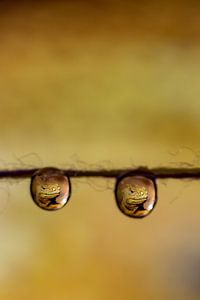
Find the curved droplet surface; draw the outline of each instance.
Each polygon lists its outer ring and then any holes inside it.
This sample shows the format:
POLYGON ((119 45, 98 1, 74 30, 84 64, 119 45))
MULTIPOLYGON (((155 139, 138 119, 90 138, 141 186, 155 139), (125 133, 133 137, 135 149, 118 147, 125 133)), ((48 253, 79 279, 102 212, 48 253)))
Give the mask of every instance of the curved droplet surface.
POLYGON ((70 181, 68 177, 64 175, 62 171, 56 168, 44 168, 39 170, 32 176, 30 189, 33 200, 40 208, 51 211, 60 209, 65 206, 68 201, 70 197, 71 191, 71 186, 70 181))
POLYGON ((147 177, 143 176, 125 176, 117 181, 115 192, 116 200, 119 209, 126 215, 135 218, 141 218, 147 216, 153 209, 157 201, 157 190, 155 181, 147 177))

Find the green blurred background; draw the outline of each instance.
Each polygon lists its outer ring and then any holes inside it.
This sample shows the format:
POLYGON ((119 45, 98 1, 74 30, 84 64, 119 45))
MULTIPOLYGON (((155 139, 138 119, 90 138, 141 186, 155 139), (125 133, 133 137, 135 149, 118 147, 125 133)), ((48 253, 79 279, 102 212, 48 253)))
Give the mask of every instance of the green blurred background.
MULTIPOLYGON (((1 136, 0 159, 0 169, 54 166, 64 168, 72 167, 86 169, 132 167, 141 166, 200 167, 200 3, 196 1, 88 1, 0 1, 0 132, 1 136)), ((122 215, 116 206, 113 192, 114 180, 82 179, 72 179, 72 199, 64 209, 53 213, 44 211, 35 206, 29 195, 29 180, 2 180, 0 184, 1 203, 0 208, 0 299, 88 300, 133 299, 200 299, 200 236, 199 232, 200 218, 199 182, 167 180, 158 182, 158 203, 154 212, 146 219, 134 220, 122 215)))

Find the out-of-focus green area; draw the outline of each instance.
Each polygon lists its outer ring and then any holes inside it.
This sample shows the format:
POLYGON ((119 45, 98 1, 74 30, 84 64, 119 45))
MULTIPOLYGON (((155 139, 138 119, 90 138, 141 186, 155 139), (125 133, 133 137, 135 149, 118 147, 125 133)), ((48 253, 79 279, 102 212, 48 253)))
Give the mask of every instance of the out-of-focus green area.
MULTIPOLYGON (((146 165, 150 167, 157 166, 200 167, 200 83, 200 6, 197 1, 189 2, 170 2, 94 1, 42 1, 38 3, 28 1, 24 3, 1 4, 0 9, 0 131, 1 138, 0 168, 21 168, 49 166, 83 168, 116 168, 146 165)), ((40 210, 31 200, 29 193, 29 180, 2 180, 0 184, 1 203, 0 208, 0 299, 46 299, 50 300, 137 299, 200 299, 199 279, 200 275, 199 200, 200 182, 167 180, 158 182, 158 203, 153 213, 145 219, 135 220, 123 216, 116 207, 113 191, 114 181, 91 179, 72 179, 72 198, 64 209, 53 213, 40 210)))

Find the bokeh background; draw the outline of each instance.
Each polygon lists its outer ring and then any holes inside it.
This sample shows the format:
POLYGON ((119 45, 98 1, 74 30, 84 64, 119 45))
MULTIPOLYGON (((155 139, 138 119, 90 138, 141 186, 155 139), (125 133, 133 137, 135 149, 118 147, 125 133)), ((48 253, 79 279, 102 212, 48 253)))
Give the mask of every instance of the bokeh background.
MULTIPOLYGON (((65 168, 69 167, 86 169, 135 167, 139 166, 160 167, 200 167, 200 3, 196 1, 96 1, 0 1, 0 133, 1 137, 0 158, 0 169, 26 168, 50 166, 65 168)), ((158 180, 158 203, 154 212, 146 219, 134 220, 122 215, 116 206, 113 191, 115 180, 93 179, 72 179, 72 199, 63 210, 55 212, 45 212, 34 205, 29 194, 29 180, 0 180, 0 299, 46 299, 50 300, 153 299, 200 299, 200 187, 199 182, 184 180, 158 180)))

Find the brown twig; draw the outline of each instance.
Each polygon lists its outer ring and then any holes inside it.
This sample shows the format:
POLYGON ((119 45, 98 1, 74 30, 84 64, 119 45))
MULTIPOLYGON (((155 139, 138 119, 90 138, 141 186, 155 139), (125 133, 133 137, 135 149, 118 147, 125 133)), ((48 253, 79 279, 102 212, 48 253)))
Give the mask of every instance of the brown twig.
MULTIPOLYGON (((169 178, 176 179, 200 179, 200 168, 152 168, 152 169, 145 167, 141 167, 134 169, 108 169, 90 170, 86 170, 66 169, 62 170, 64 174, 70 177, 97 177, 114 178, 118 178, 126 174, 137 175, 142 175, 150 177, 157 179, 165 179, 169 178)), ((18 169, 16 170, 0 170, 0 179, 7 178, 28 178, 32 176, 38 169, 18 169)))

